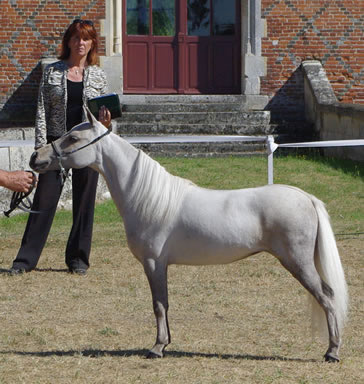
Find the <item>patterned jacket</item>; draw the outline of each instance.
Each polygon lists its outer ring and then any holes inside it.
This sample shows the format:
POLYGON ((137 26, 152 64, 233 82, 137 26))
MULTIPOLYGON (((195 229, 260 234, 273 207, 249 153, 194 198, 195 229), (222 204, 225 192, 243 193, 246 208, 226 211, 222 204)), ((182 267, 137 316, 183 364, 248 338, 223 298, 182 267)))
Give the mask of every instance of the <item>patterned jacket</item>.
MULTIPOLYGON (((47 66, 44 71, 41 82, 39 91, 37 109, 35 129, 35 148, 37 149, 45 145, 47 136, 62 136, 66 131, 67 86, 68 66, 64 61, 58 61, 47 66)), ((105 72, 99 67, 95 65, 85 67, 83 83, 83 102, 86 107, 87 100, 107 93, 107 84, 105 72)), ((85 120, 85 115, 82 119, 85 120)))

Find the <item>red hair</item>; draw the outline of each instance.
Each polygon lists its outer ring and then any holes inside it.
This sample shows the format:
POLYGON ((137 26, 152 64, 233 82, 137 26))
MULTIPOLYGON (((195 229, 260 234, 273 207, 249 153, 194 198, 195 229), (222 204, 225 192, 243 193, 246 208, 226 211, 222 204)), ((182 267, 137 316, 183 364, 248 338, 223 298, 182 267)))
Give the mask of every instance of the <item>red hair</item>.
POLYGON ((79 35, 82 39, 87 40, 92 40, 92 45, 86 60, 88 65, 94 65, 98 63, 98 58, 97 54, 98 42, 97 33, 95 28, 92 22, 79 21, 77 20, 72 23, 67 29, 64 34, 62 41, 61 49, 61 53, 59 57, 60 60, 67 60, 69 57, 71 52, 69 46, 69 42, 71 38, 75 35, 79 35))

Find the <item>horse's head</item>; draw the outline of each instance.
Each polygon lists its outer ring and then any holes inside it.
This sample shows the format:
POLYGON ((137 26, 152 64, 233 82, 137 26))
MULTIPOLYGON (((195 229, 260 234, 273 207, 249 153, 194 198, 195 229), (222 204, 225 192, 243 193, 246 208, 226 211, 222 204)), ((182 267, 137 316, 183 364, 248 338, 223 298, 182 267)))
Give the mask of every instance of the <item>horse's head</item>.
POLYGON ((29 164, 32 169, 39 173, 43 173, 49 170, 56 170, 62 168, 81 168, 92 165, 95 163, 97 157, 96 148, 92 145, 110 132, 99 122, 95 118, 89 110, 85 107, 85 112, 89 121, 80 124, 52 143, 44 146, 33 153, 29 164))

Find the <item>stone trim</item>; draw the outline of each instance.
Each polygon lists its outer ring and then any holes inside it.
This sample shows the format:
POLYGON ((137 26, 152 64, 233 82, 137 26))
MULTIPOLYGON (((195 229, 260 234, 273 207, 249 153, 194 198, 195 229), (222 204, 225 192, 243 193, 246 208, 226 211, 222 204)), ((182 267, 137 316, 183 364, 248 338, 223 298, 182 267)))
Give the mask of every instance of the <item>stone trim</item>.
MULTIPOLYGON (((320 139, 324 141, 329 140, 343 140, 364 139, 364 106, 353 104, 343 104, 338 101, 327 77, 324 69, 319 61, 313 60, 302 62, 304 78, 305 112, 307 120, 315 125, 315 129, 319 134, 320 139)), ((324 149, 325 155, 351 159, 357 161, 364 162, 364 151, 362 147, 338 147, 324 149)))
MULTIPOLYGON (((267 72, 266 66, 266 58, 261 56, 261 40, 266 34, 265 22, 261 17, 261 0, 241 0, 242 24, 242 39, 241 43, 242 65, 242 69, 241 78, 243 95, 252 96, 250 104, 255 108, 262 109, 268 102, 268 96, 260 96, 260 76, 265 76, 267 72), (261 97, 257 101, 257 95, 261 97)), ((123 67, 122 34, 122 0, 106 0, 106 18, 101 24, 101 36, 105 36, 106 56, 100 57, 100 63, 107 75, 110 86, 110 91, 123 94, 123 67)))
POLYGON ((108 79, 109 89, 110 92, 123 93, 123 67, 122 44, 122 0, 106 0, 106 18, 101 23, 101 36, 105 38, 105 46, 106 56, 100 56, 100 65, 104 70, 108 79))
POLYGON ((265 25, 264 21, 261 17, 261 0, 243 0, 241 9, 242 17, 242 70, 242 93, 245 95, 260 95, 260 77, 265 76, 267 72, 266 67, 266 59, 261 56, 261 41, 262 37, 265 37, 265 25))

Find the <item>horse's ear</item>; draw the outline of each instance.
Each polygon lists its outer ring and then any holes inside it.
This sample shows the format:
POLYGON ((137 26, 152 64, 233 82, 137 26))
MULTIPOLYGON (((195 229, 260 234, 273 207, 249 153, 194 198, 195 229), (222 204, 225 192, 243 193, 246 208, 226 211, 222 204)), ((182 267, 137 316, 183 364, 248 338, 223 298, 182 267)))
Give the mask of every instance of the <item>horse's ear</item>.
POLYGON ((84 112, 87 117, 88 120, 91 125, 93 126, 97 123, 97 119, 95 117, 87 107, 82 107, 84 108, 84 112))

